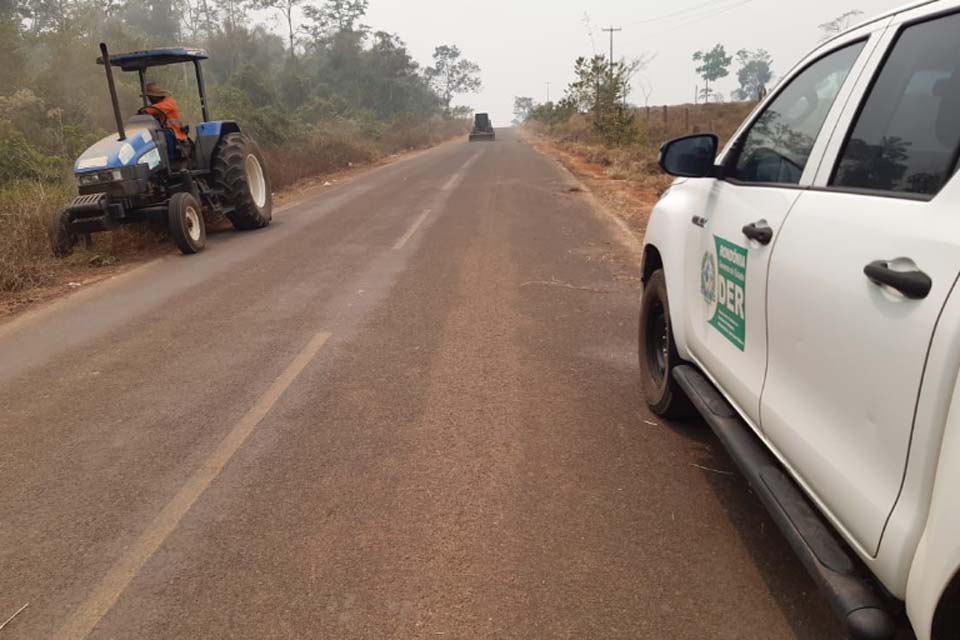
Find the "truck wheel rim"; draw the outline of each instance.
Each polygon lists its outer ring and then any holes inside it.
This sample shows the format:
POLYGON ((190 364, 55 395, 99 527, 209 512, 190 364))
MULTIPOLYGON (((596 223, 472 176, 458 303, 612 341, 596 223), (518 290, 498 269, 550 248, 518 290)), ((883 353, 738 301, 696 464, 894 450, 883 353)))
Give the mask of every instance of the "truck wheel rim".
POLYGON ((654 305, 649 318, 646 332, 647 352, 647 360, 648 368, 654 379, 659 383, 665 377, 668 364, 668 353, 669 345, 667 327, 666 312, 662 305, 654 305))
POLYGON ((253 154, 249 154, 245 160, 245 168, 247 180, 251 196, 255 204, 258 208, 262 208, 265 204, 266 200, 266 185, 262 168, 258 159, 253 154))
POLYGON ((194 207, 191 206, 186 208, 185 216, 187 235, 195 242, 199 242, 201 235, 201 221, 198 213, 194 207))

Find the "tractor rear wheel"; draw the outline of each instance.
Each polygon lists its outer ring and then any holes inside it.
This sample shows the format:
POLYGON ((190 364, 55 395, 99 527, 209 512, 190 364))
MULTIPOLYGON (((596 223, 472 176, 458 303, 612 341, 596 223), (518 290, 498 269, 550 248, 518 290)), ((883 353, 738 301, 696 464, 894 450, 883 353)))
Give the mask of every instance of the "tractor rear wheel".
POLYGON ((78 236, 73 230, 71 226, 71 217, 68 210, 62 210, 51 218, 48 223, 48 234, 53 254, 57 257, 65 257, 71 254, 78 241, 78 236))
POLYGON ((227 211, 226 215, 237 230, 247 230, 266 227, 272 219, 272 197, 269 180, 265 170, 262 154, 254 141, 243 133, 231 133, 223 136, 216 149, 213 161, 213 169, 215 184, 222 191, 224 204, 227 211))
POLYGON ((168 205, 168 227, 170 234, 183 254, 195 254, 204 248, 206 239, 205 225, 200 204, 192 194, 183 192, 174 194, 168 205))

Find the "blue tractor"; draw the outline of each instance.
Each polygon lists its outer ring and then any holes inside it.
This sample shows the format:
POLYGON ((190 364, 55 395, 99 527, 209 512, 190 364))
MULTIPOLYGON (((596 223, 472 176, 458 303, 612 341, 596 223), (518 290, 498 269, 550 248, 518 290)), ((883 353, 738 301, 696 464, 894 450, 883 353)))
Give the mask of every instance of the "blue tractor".
POLYGON ((54 253, 61 256, 69 254, 82 235, 114 229, 121 225, 155 220, 164 222, 177 245, 185 255, 203 250, 206 240, 204 213, 222 213, 238 231, 266 227, 272 218, 272 200, 269 180, 262 155, 256 143, 233 121, 210 121, 201 62, 209 56, 201 49, 167 48, 110 56, 104 43, 100 43, 101 57, 96 61, 104 66, 118 131, 94 144, 77 159, 74 168, 79 194, 68 207, 51 221, 50 236, 54 253), (203 120, 185 140, 178 140, 171 129, 164 126, 152 115, 138 114, 124 119, 120 111, 112 68, 138 73, 144 109, 148 106, 146 76, 149 67, 191 62, 195 69, 203 120))

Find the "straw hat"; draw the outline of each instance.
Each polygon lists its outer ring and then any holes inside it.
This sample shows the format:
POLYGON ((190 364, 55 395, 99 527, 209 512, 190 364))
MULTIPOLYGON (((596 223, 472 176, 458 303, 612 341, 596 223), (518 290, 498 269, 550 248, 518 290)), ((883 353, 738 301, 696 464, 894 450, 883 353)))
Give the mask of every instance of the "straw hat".
POLYGON ((144 94, 142 95, 149 97, 159 97, 170 96, 169 92, 163 90, 157 82, 150 82, 146 84, 144 94))

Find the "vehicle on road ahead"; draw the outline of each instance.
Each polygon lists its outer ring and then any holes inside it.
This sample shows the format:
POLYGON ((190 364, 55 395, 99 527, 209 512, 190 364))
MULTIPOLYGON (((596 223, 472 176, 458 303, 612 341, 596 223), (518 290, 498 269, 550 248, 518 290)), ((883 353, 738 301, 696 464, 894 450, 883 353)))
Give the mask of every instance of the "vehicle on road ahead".
POLYGON ((694 407, 710 424, 855 638, 890 638, 900 601, 919 640, 960 638, 960 408, 960 293, 955 292, 960 266, 960 179, 955 175, 960 154, 960 0, 922 2, 873 19, 821 45, 790 72, 749 117, 719 155, 716 135, 692 135, 662 146, 660 166, 678 178, 654 208, 644 241, 639 351, 646 401, 658 415, 678 415, 694 407))
POLYGON ((487 113, 477 113, 475 116, 474 126, 469 135, 469 141, 491 141, 495 140, 495 132, 491 121, 487 113))
POLYGON ((208 57, 205 51, 197 49, 171 48, 132 52, 110 57, 105 44, 100 44, 102 57, 97 61, 105 67, 118 131, 94 144, 77 159, 74 170, 78 182, 79 196, 51 222, 50 235, 54 253, 64 256, 72 251, 79 235, 113 229, 121 225, 155 219, 164 220, 182 253, 191 254, 203 249, 206 239, 204 212, 223 213, 238 230, 262 228, 271 223, 272 199, 269 180, 260 151, 255 142, 234 121, 210 121, 200 62, 208 57), (146 68, 188 62, 194 65, 203 117, 192 140, 179 141, 172 130, 148 113, 146 68), (112 73, 113 66, 139 75, 143 106, 139 113, 124 121, 120 111, 112 73))

